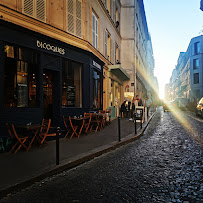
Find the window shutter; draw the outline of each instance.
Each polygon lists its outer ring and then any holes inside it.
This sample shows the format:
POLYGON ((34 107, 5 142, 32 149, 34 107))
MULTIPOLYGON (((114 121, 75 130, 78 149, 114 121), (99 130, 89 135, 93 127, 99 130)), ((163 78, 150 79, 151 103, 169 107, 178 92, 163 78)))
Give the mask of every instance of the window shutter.
POLYGON ((92 43, 95 48, 98 49, 98 20, 95 15, 96 14, 92 13, 92 43))
POLYGON ((46 19, 45 18, 46 14, 45 16, 45 4, 46 4, 45 0, 36 0, 36 17, 37 19, 43 21, 44 23, 46 19))
POLYGON ((96 44, 95 45, 97 46, 95 46, 98 50, 98 20, 95 16, 95 40, 96 44))
POLYGON ((105 31, 105 55, 106 59, 108 55, 107 52, 107 44, 108 34, 106 29, 105 31))
POLYGON ((81 33, 82 35, 81 30, 81 15, 82 7, 81 0, 76 0, 76 35, 80 37, 81 37, 81 33))
POLYGON ((114 52, 113 53, 114 50, 113 41, 114 40, 110 39, 110 43, 111 41, 110 46, 111 46, 110 49, 111 47, 110 54, 110 59, 108 59, 112 62, 113 62, 113 58, 114 52))
POLYGON ((95 17, 93 13, 92 14, 92 43, 95 48, 95 17))
POLYGON ((23 0, 23 13, 25 13, 27 15, 34 17, 34 0, 23 0))
POLYGON ((74 4, 73 0, 67 0, 67 28, 68 32, 73 33, 74 33, 74 4))

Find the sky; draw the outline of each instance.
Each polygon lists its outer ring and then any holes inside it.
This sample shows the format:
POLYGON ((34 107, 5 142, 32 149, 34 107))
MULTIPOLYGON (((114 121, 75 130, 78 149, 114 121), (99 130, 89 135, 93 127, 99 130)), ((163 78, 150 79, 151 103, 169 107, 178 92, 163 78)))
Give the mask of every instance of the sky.
POLYGON ((200 0, 143 0, 144 4, 148 27, 151 36, 154 55, 155 62, 155 66, 154 73, 158 80, 159 86, 159 94, 160 98, 164 98, 164 90, 165 84, 169 83, 172 72, 175 67, 177 63, 178 57, 180 52, 185 52, 187 49, 191 39, 202 34, 203 35, 203 21, 203 11, 200 10, 200 0))

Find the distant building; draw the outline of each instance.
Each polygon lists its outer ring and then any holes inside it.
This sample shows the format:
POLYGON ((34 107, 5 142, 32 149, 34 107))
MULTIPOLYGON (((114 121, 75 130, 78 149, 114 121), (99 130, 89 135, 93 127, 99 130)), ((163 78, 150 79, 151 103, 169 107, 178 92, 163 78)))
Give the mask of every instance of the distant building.
POLYGON ((178 62, 175 69, 173 71, 172 75, 170 79, 170 86, 172 91, 171 98, 182 97, 184 97, 189 99, 193 99, 193 98, 197 99, 197 100, 203 96, 203 35, 199 36, 191 39, 191 40, 186 52, 181 52, 178 59, 178 62))

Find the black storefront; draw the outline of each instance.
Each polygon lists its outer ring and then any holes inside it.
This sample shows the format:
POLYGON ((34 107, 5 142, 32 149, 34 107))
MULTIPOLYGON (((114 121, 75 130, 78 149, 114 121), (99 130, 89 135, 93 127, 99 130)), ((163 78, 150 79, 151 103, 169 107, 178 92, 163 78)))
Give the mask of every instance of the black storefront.
POLYGON ((5 123, 24 124, 29 122, 36 123, 40 123, 43 118, 52 118, 52 122, 54 126, 62 125, 62 116, 65 115, 67 116, 80 115, 91 110, 95 110, 102 109, 103 75, 103 62, 101 61, 91 53, 70 45, 35 32, 23 28, 0 20, 0 109, 0 123, 1 129, 5 128, 5 123))

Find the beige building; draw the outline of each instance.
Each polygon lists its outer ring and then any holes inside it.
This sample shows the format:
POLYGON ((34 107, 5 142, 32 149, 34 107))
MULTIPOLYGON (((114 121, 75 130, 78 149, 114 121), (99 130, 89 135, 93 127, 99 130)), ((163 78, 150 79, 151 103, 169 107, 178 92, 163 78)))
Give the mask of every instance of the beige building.
POLYGON ((121 47, 121 58, 122 66, 127 72, 130 76, 130 81, 125 81, 124 86, 124 91, 125 99, 132 100, 132 96, 138 95, 142 98, 148 95, 151 99, 154 95, 158 95, 154 92, 157 90, 156 83, 156 79, 154 76, 154 64, 153 51, 152 47, 150 33, 149 35, 146 19, 143 2, 142 0, 135 1, 133 0, 121 0, 121 34, 122 38, 121 47))
MULTIPOLYGON (((43 117, 50 105, 50 115, 58 122, 64 114, 69 115, 80 114, 90 110, 108 109, 112 109, 112 117, 118 116, 123 93, 122 85, 124 80, 129 80, 129 76, 122 68, 120 62, 121 42, 120 27, 121 5, 120 0, 25 0, 0 0, 0 17, 1 29, 0 44, 6 55, 5 60, 12 58, 12 60, 22 60, 20 57, 20 50, 33 52, 38 58, 38 66, 33 76, 33 84, 31 84, 29 79, 31 72, 16 72, 17 77, 26 77, 21 86, 26 93, 26 98, 21 95, 17 88, 19 85, 18 81, 5 81, 4 84, 14 84, 13 89, 13 96, 17 90, 17 95, 8 101, 6 105, 18 108, 18 106, 29 107, 31 98, 35 98, 34 106, 37 106, 37 111, 32 110, 34 115, 38 111, 40 116, 30 116, 39 120, 43 117), (48 95, 49 91, 49 103, 45 104, 45 99, 48 95), (43 86, 47 82, 51 83, 46 86, 46 92, 43 86), (34 76, 39 73, 38 77, 36 81, 34 76), (48 82, 47 77, 52 78, 48 82), (47 79, 42 79, 44 75, 47 79), (31 86, 34 88, 31 92, 31 86)), ((6 72, 6 68, 2 65, 4 74, 12 75, 14 73, 6 72)), ((26 115, 26 108, 21 111, 26 115)), ((2 96, 4 91, 5 87, 3 85, 2 96)), ((24 60, 22 64, 27 63, 24 60)), ((11 97, 7 94, 7 98, 11 97)), ((14 109, 12 114, 14 116, 14 109)), ((0 63, 3 63, 3 59, 0 63)))

